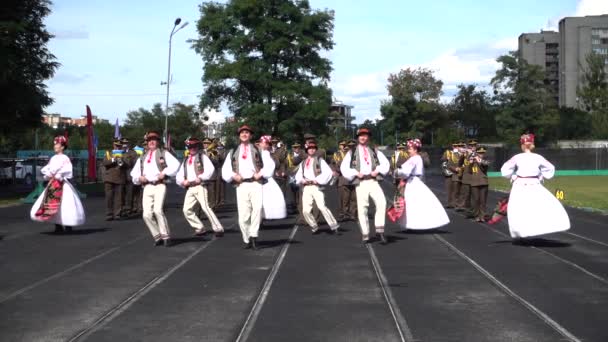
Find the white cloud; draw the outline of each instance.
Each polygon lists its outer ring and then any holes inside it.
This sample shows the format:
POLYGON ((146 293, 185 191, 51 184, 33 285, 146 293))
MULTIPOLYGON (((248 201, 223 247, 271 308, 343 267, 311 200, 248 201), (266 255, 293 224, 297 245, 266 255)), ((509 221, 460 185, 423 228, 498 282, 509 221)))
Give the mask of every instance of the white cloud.
POLYGON ((206 109, 202 112, 209 117, 208 123, 209 122, 224 122, 225 118, 225 115, 221 112, 214 109, 206 109))
POLYGON ((576 9, 575 16, 579 16, 596 15, 608 14, 608 1, 604 0, 579 0, 576 9))

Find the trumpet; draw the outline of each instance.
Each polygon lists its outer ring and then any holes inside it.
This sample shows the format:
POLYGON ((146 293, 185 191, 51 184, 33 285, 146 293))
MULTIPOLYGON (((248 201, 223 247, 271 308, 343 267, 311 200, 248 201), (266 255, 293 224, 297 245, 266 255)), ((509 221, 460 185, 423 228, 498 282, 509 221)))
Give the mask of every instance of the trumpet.
POLYGON ((124 165, 123 156, 124 151, 122 150, 113 150, 112 152, 112 156, 115 160, 118 166, 121 167, 124 165))

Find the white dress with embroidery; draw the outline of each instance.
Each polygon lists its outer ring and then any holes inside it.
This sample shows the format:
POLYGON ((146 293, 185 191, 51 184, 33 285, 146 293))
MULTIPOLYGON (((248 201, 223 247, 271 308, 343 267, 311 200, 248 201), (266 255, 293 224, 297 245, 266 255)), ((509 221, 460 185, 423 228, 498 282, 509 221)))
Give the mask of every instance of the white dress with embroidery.
MULTIPOLYGON (((265 177, 269 175, 262 175, 268 180, 263 186, 262 192, 263 198, 263 218, 267 220, 272 220, 283 219, 287 217, 286 202, 282 191, 280 187, 276 182, 273 177, 265 177)), ((266 170, 266 165, 273 165, 267 169, 270 169, 274 175, 275 163, 271 156, 269 151, 264 150, 260 153, 266 170)))
POLYGON ((502 166, 501 172, 504 177, 512 179, 513 183, 509 198, 507 216, 511 237, 516 238, 523 238, 564 231, 570 229, 570 222, 568 214, 559 200, 542 185, 542 179, 551 179, 554 175, 555 167, 542 156, 535 153, 521 153, 514 156, 502 166))
POLYGON ((84 209, 77 192, 68 180, 72 178, 72 165, 69 158, 63 154, 57 154, 50 159, 48 164, 40 170, 45 179, 49 179, 53 174, 57 180, 63 181, 61 202, 59 210, 49 221, 42 221, 35 215, 41 205, 46 194, 47 189, 38 197, 31 209, 30 214, 31 219, 35 221, 45 222, 69 226, 78 226, 85 223, 86 218, 84 209))
POLYGON ((421 178, 424 176, 424 169, 422 157, 417 155, 408 159, 398 170, 398 175, 407 179, 404 195, 405 203, 405 212, 400 221, 400 225, 408 229, 419 230, 434 229, 446 225, 450 222, 449 218, 441 203, 435 195, 424 183, 421 178))

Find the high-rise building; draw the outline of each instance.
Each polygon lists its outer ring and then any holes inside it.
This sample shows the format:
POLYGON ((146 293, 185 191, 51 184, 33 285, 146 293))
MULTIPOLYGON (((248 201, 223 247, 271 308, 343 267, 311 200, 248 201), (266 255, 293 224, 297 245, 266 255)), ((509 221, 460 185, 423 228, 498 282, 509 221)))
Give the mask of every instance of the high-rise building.
POLYGON ((519 56, 529 63, 541 66, 545 71, 545 83, 549 85, 559 106, 581 108, 577 96, 577 89, 582 86, 582 80, 587 68, 586 57, 593 52, 605 57, 605 62, 608 68, 608 14, 597 16, 573 17, 563 18, 559 23, 559 32, 549 31, 542 31, 538 33, 525 33, 519 36, 519 56))
POLYGON ((519 36, 518 49, 519 57, 525 60, 530 64, 541 66, 545 72, 545 84, 547 84, 556 102, 559 103, 559 46, 560 36, 558 32, 552 31, 542 31, 539 33, 524 33, 519 36))
POLYGON ((608 65, 608 14, 597 16, 573 17, 563 18, 559 23, 560 44, 559 65, 560 76, 559 93, 559 106, 575 107, 579 108, 582 104, 579 104, 577 96, 577 87, 582 86, 581 81, 587 67, 586 59, 589 54, 594 52, 604 57, 606 65, 608 65))

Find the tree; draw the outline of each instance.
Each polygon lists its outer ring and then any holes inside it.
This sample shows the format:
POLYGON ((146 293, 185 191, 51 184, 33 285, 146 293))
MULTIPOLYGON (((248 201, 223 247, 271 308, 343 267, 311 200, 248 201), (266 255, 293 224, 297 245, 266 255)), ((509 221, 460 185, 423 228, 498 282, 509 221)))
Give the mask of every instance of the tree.
POLYGON ((507 55, 499 56, 497 61, 502 65, 490 83, 494 88, 495 100, 500 109, 496 117, 496 124, 499 136, 507 142, 516 143, 520 135, 526 131, 532 131, 538 136, 540 142, 556 139, 559 121, 557 105, 544 81, 545 73, 540 66, 530 64, 520 57, 517 52, 512 52, 507 55))
POLYGON ((591 117, 592 137, 600 139, 604 139, 608 137, 608 74, 605 67, 605 58, 601 55, 593 52, 586 56, 586 61, 587 67, 582 78, 582 82, 583 86, 577 89, 577 94, 581 101, 585 109, 591 113, 591 117))
POLYGON ((47 0, 4 0, 2 7, 2 14, 0 18, 0 94, 0 107, 2 111, 0 118, 0 131, 2 135, 8 135, 12 137, 24 134, 29 129, 41 126, 41 117, 44 108, 50 105, 53 101, 48 94, 44 81, 52 77, 59 64, 47 48, 47 43, 53 36, 47 31, 43 21, 50 13, 51 2, 47 0))
POLYGON ((592 134, 592 125, 591 127, 592 118, 590 113, 575 108, 561 107, 559 110, 560 119, 559 130, 559 135, 560 139, 583 139, 590 138, 592 134))
POLYGON ((380 109, 382 117, 382 125, 387 134, 386 143, 395 144, 395 139, 400 141, 408 137, 415 136, 429 140, 433 139, 433 129, 440 127, 445 119, 445 112, 439 102, 442 91, 443 82, 435 78, 431 70, 423 68, 413 69, 409 68, 389 76, 387 88, 390 99, 383 101, 380 109), (392 136, 391 132, 395 132, 395 136, 392 136))
POLYGON ((201 108, 218 108, 224 101, 237 118, 243 118, 258 132, 287 136, 300 135, 306 131, 322 134, 333 134, 327 130, 326 122, 331 102, 331 91, 327 86, 332 68, 329 60, 321 56, 322 52, 333 48, 333 25, 334 15, 332 11, 312 10, 307 0, 230 0, 226 4, 214 3, 205 3, 200 6, 201 17, 197 24, 199 38, 192 41, 195 50, 205 61, 203 81, 205 87, 200 104, 201 108))
POLYGON ((452 119, 456 122, 458 126, 464 128, 465 135, 473 137, 482 138, 494 137, 496 133, 496 128, 494 114, 495 114, 491 107, 491 100, 489 96, 485 91, 477 89, 475 85, 468 85, 460 84, 458 87, 459 90, 452 103, 451 110, 452 119))

